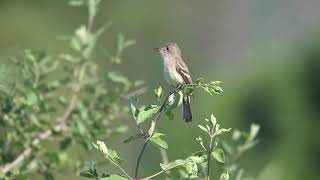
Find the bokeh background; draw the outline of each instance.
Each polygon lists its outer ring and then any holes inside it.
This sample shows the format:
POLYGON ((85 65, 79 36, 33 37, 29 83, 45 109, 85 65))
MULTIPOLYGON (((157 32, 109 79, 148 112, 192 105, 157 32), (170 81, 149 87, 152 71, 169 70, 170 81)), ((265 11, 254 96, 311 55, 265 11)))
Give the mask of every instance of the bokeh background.
MULTIPOLYGON (((318 179, 320 175, 320 143, 318 131, 320 124, 320 0, 205 0, 200 1, 188 0, 103 0, 97 24, 101 25, 109 21, 113 21, 113 26, 105 35, 102 43, 107 47, 113 49, 116 41, 116 35, 121 32, 138 43, 125 52, 125 63, 121 67, 122 72, 133 80, 143 79, 151 89, 159 84, 165 85, 160 69, 160 56, 151 49, 167 42, 177 42, 182 49, 184 58, 194 78, 203 77, 208 80, 220 80, 224 82, 224 95, 212 97, 203 93, 198 93, 192 103, 194 115, 194 124, 198 123, 213 112, 224 127, 247 130, 252 122, 261 124, 260 143, 241 158, 240 163, 248 173, 261 179, 318 179)), ((15 56, 18 49, 46 49, 51 53, 63 51, 67 46, 56 38, 60 35, 69 34, 83 22, 86 16, 86 10, 68 7, 65 0, 0 0, 0 57, 15 56)), ((180 112, 176 112, 177 118, 171 122, 161 123, 159 130, 171 136, 167 139, 170 159, 185 157, 198 148, 195 138, 199 132, 195 125, 186 124, 179 120, 180 112)), ((140 144, 124 145, 120 143, 124 137, 119 137, 108 140, 128 162, 126 166, 132 174, 137 153, 140 149, 140 144)), ((155 148, 149 148, 142 162, 144 168, 140 175, 147 175, 157 170, 160 161, 155 148)), ((73 172, 61 174, 57 173, 58 179, 79 179, 73 172)), ((155 99, 150 95, 145 95, 141 101, 150 103, 155 99)), ((97 153, 83 155, 89 159, 98 159, 97 153)), ((82 153, 78 148, 73 148, 73 152, 82 153)), ((41 176, 34 175, 33 179, 41 179, 41 176)), ((105 59, 101 58, 101 66, 103 67, 105 59)))

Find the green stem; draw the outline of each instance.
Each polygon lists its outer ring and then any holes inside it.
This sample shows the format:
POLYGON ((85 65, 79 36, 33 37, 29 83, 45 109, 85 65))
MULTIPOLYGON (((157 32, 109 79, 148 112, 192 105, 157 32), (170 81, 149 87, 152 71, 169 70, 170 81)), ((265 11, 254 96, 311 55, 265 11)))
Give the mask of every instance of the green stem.
POLYGON ((140 179, 141 180, 147 180, 157 176, 165 172, 166 171, 163 170, 159 171, 159 172, 147 177, 140 179))
POLYGON ((213 149, 212 145, 213 145, 214 136, 215 132, 216 125, 213 125, 210 132, 210 141, 209 146, 207 152, 208 152, 207 165, 207 180, 210 180, 210 166, 211 156, 213 149))
POLYGON ((119 165, 112 160, 113 159, 108 158, 108 160, 120 169, 125 175, 126 176, 130 179, 132 179, 132 177, 119 165))

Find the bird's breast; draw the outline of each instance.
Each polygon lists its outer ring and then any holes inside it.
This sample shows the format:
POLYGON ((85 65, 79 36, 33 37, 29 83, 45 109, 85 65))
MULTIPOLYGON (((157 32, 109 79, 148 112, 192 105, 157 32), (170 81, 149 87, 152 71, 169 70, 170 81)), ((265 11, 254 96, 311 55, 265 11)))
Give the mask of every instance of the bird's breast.
POLYGON ((165 60, 163 62, 163 75, 165 79, 170 85, 175 86, 179 84, 182 84, 183 80, 181 76, 176 70, 175 64, 168 64, 172 62, 169 62, 165 60))

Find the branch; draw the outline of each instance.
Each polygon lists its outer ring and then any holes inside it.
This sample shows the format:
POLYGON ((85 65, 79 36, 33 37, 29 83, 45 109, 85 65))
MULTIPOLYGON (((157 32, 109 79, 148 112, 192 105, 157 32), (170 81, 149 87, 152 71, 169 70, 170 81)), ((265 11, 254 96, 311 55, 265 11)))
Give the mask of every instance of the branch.
MULTIPOLYGON (((164 164, 168 164, 169 162, 168 155, 166 151, 167 150, 161 149, 160 148, 160 153, 163 165, 164 164)), ((168 170, 169 171, 165 171, 167 175, 170 175, 170 171, 168 170)), ((165 180, 170 180, 170 178, 169 177, 165 177, 165 180)))
POLYGON ((137 180, 139 167, 140 165, 141 160, 144 152, 149 141, 149 139, 146 139, 144 143, 141 151, 138 158, 135 170, 135 174, 134 179, 137 180))

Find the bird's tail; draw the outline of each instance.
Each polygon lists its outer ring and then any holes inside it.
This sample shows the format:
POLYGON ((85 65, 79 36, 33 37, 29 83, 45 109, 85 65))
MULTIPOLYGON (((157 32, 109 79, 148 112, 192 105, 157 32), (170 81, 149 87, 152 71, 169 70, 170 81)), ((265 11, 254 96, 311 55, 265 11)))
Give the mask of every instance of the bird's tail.
POLYGON ((183 120, 188 123, 191 122, 192 122, 192 115, 190 103, 190 96, 185 96, 187 97, 183 97, 183 120))

